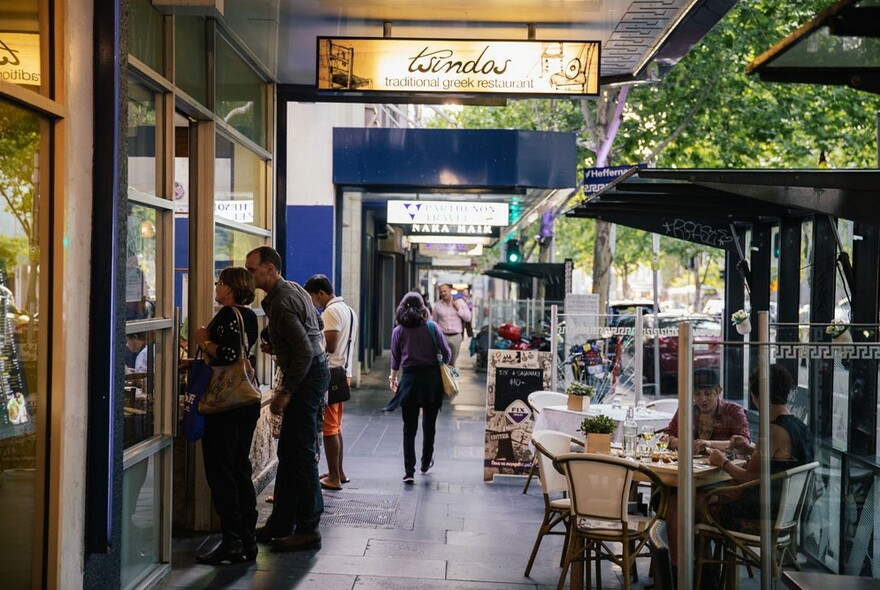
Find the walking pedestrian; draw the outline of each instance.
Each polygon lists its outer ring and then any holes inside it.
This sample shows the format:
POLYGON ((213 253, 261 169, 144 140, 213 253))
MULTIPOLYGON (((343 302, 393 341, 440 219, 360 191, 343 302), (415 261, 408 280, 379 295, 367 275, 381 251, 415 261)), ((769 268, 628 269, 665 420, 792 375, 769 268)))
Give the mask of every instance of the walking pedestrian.
POLYGON ((321 548, 321 536, 318 530, 323 504, 318 475, 316 434, 318 416, 329 381, 329 373, 320 322, 310 296, 298 283, 284 280, 281 275, 282 265, 280 255, 271 247, 261 246, 247 254, 246 265, 258 287, 267 293, 261 304, 269 320, 269 346, 283 375, 281 391, 276 391, 269 409, 275 415, 283 414, 278 449, 278 461, 272 514, 256 532, 258 542, 270 542, 275 549, 283 552, 321 548))
POLYGON ((471 312, 466 302, 461 299, 452 299, 452 285, 443 283, 439 288, 440 300, 436 302, 431 313, 432 318, 439 326, 451 350, 451 357, 448 363, 451 366, 455 366, 460 347, 463 340, 464 324, 471 321, 471 312))
MULTIPOLYGON (((353 356, 356 349, 357 317, 353 310, 341 296, 335 295, 333 286, 328 277, 322 274, 313 275, 305 284, 304 288, 310 295, 315 306, 323 310, 321 317, 324 323, 324 332, 327 353, 329 357, 328 364, 331 370, 344 370, 349 387, 351 383, 353 356)), ((329 470, 319 478, 322 489, 333 490, 342 490, 342 484, 350 482, 343 469, 343 454, 342 419, 344 402, 334 402, 330 399, 324 410, 323 433, 324 452, 329 470)))
POLYGON ((404 484, 413 485, 416 461, 415 442, 420 410, 422 414, 423 441, 421 459, 421 473, 426 475, 434 463, 433 457, 437 416, 441 408, 443 396, 443 386, 439 370, 438 351, 446 363, 450 364, 451 352, 445 337, 433 322, 428 321, 428 313, 421 295, 417 292, 409 292, 401 300, 396 311, 397 326, 392 331, 390 388, 400 399, 404 427, 403 436, 405 473, 403 479, 404 484))

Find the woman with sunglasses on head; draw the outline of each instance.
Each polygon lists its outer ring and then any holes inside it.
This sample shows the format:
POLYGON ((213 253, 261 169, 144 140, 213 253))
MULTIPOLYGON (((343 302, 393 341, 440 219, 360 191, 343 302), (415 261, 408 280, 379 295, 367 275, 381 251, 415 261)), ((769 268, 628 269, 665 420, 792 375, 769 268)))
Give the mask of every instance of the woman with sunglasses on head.
MULTIPOLYGON (((256 403, 206 416, 202 445, 205 469, 214 507, 220 517, 222 541, 214 548, 197 556, 197 562, 209 564, 233 563, 256 560, 257 551, 255 532, 258 515, 249 454, 253 436, 260 413, 260 403, 256 403)), ((255 362, 250 353, 259 336, 256 314, 249 306, 255 298, 255 284, 251 275, 244 267, 228 267, 222 271, 215 285, 215 301, 222 306, 207 327, 201 327, 192 335, 213 366, 231 364, 239 360, 239 355, 247 353, 250 363, 255 362), (242 351, 241 325, 245 330, 245 351, 242 351)))

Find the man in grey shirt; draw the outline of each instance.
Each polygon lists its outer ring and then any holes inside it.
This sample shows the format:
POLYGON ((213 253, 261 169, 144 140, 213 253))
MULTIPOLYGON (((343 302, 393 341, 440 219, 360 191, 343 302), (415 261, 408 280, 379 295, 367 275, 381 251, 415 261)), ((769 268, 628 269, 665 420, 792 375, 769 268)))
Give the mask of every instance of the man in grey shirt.
POLYGON ((309 294, 297 283, 284 280, 281 274, 281 258, 275 250, 265 245, 250 251, 245 265, 254 278, 256 286, 267 293, 261 304, 269 320, 269 342, 277 364, 283 374, 281 391, 276 391, 270 406, 272 414, 284 415, 278 446, 278 467, 274 492, 273 510, 265 525, 257 529, 257 541, 271 543, 275 550, 294 551, 321 548, 321 538, 318 528, 323 507, 323 500, 319 484, 316 441, 317 420, 329 382, 329 373, 321 325, 309 294))

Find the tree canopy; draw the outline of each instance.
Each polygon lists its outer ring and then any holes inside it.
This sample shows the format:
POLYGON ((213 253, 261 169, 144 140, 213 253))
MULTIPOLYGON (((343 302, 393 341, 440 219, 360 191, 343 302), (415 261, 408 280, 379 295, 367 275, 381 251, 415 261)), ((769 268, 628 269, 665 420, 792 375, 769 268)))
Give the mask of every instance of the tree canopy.
MULTIPOLYGON (((712 31, 654 85, 632 86, 627 94, 617 89, 604 89, 598 99, 515 100, 504 107, 467 107, 449 114, 449 120, 464 128, 503 128, 577 132, 580 168, 598 165, 624 165, 645 162, 661 168, 817 168, 820 154, 826 152, 829 166, 839 168, 877 167, 876 114, 880 109, 880 97, 845 87, 768 83, 744 74, 745 65, 824 8, 829 0, 740 0, 712 31), (610 119, 622 94, 626 100, 615 136, 610 119), (608 134, 614 147, 601 145, 608 134)), ((573 259, 578 267, 590 271, 593 264, 605 264, 592 244, 606 241, 591 220, 558 218, 556 226, 556 257, 573 259)), ((717 264, 721 251, 684 244, 675 246, 665 237, 660 251, 678 260, 682 272, 698 251, 704 252, 704 262, 717 264)), ((644 262, 650 261, 650 240, 645 251, 623 244, 611 264, 625 275, 632 255, 644 262)), ((618 232, 617 240, 628 240, 628 232, 618 232)), ((704 280, 712 283, 718 273, 709 273, 704 280)), ((438 127, 450 124, 437 118, 438 127)))

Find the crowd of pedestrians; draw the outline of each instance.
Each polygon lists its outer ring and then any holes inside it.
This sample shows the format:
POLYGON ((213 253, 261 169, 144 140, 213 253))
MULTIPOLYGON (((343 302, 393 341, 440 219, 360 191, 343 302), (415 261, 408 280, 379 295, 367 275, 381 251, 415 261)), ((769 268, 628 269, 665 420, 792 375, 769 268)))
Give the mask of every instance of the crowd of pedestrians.
MULTIPOLYGON (((278 465, 269 518, 259 526, 249 453, 260 412, 260 404, 256 403, 208 415, 202 442, 205 469, 213 506, 220 518, 221 541, 196 556, 197 562, 214 565, 255 561, 259 542, 277 551, 316 550, 322 546, 319 525, 324 506, 322 490, 339 491, 350 481, 345 472, 342 427, 344 401, 333 400, 328 394, 334 370, 350 386, 357 346, 358 316, 335 290, 327 275, 314 275, 303 285, 283 278, 281 257, 275 249, 263 245, 249 252, 244 267, 224 268, 215 284, 215 301, 221 306, 209 325, 194 330, 193 339, 211 365, 216 367, 240 362, 243 354, 256 367, 255 346, 261 337, 260 351, 273 357, 276 369, 269 411, 281 428, 276 432, 278 465), (266 292, 261 305, 269 323, 259 335, 257 316, 249 305, 255 300, 256 288, 266 292), (322 441, 328 471, 318 475, 322 441)), ((392 334, 390 388, 394 395, 393 408, 400 407, 403 419, 404 484, 413 484, 416 465, 415 441, 420 414, 422 418, 423 441, 419 465, 421 474, 427 474, 433 465, 435 426, 444 395, 438 363, 453 365, 472 316, 468 300, 452 297, 452 286, 443 284, 432 315, 420 292, 407 293, 396 308, 396 326, 392 334)), ((131 347, 132 365, 143 346, 131 347)))

